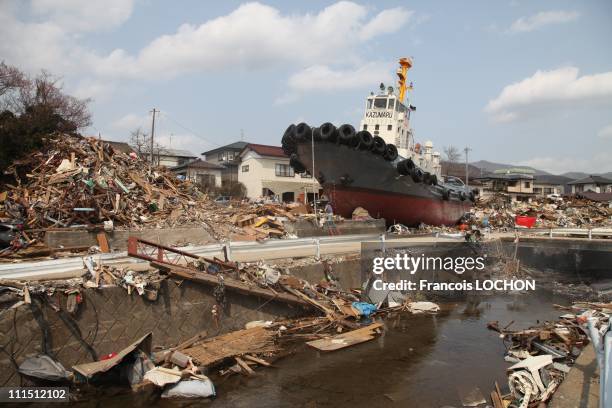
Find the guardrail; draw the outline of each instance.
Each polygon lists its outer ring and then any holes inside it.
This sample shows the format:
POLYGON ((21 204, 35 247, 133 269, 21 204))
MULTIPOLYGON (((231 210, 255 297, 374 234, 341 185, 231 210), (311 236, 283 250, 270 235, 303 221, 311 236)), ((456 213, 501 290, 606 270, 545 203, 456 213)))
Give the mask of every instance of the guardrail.
MULTIPOLYGON (((381 239, 381 234, 365 235, 354 234, 352 235, 315 237, 279 240, 270 240, 262 242, 251 242, 247 241, 233 242, 227 241, 220 243, 201 246, 185 246, 177 249, 204 257, 210 257, 227 255, 230 260, 233 254, 243 254, 256 253, 264 251, 285 251, 293 249, 312 249, 312 256, 320 257, 321 247, 346 243, 381 239)), ((0 264, 0 278, 9 279, 55 279, 79 276, 86 267, 85 262, 108 265, 127 263, 143 263, 147 261, 127 256, 127 251, 92 255, 49 260, 4 264, 0 264)))
POLYGON ((536 228, 516 228, 515 231, 520 234, 529 234, 546 235, 551 238, 558 236, 578 236, 590 239, 601 237, 612 237, 612 228, 536 228))

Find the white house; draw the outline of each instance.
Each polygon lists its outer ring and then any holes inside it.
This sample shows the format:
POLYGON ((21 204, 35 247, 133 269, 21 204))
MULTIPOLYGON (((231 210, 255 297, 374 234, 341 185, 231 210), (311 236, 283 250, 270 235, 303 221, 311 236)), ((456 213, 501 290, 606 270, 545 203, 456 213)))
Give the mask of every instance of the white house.
POLYGON ((567 184, 571 186, 572 194, 580 193, 590 191, 597 193, 601 193, 612 192, 612 180, 607 179, 603 177, 591 175, 585 178, 573 181, 567 184))
POLYGON ((222 183, 222 172, 225 168, 218 164, 212 163, 199 159, 197 159, 171 168, 171 171, 184 179, 193 181, 205 188, 220 187, 222 183))
POLYGON ((275 196, 280 200, 287 202, 294 201, 312 200, 314 196, 313 192, 319 193, 320 187, 317 181, 307 174, 295 174, 293 169, 289 164, 289 159, 284 153, 281 147, 257 144, 247 144, 239 154, 240 162, 238 170, 238 181, 246 187, 248 198, 252 199, 269 196, 275 196))
POLYGON ((156 148, 154 151, 154 163, 161 166, 170 167, 178 166, 186 163, 196 158, 197 157, 190 152, 185 150, 174 149, 160 148, 156 148))

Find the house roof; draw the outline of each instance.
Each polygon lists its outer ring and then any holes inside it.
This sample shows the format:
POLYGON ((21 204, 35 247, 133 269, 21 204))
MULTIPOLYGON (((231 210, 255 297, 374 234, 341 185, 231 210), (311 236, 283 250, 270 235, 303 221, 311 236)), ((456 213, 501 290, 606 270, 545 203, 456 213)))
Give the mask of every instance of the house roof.
POLYGON ((156 150, 156 154, 163 156, 185 157, 188 158, 196 158, 196 156, 187 150, 175 149, 160 148, 156 150))
POLYGON ((114 149, 118 151, 120 151, 126 154, 129 154, 136 151, 126 142, 122 142, 114 141, 102 140, 103 143, 107 143, 108 144, 114 149))
POLYGON ((287 155, 284 152, 281 147, 275 146, 258 144, 254 144, 250 143, 245 146, 241 152, 241 155, 248 149, 252 150, 258 154, 262 156, 282 157, 286 159, 287 155))
POLYGON ((201 153, 201 155, 209 155, 228 150, 240 151, 249 143, 242 141, 238 141, 233 143, 223 146, 201 153))
POLYGON ((533 180, 535 176, 528 174, 492 174, 485 176, 475 178, 478 180, 506 180, 510 181, 521 180, 533 180))
POLYGON ((571 178, 565 176, 557 175, 535 175, 535 179, 534 182, 538 184, 562 185, 566 184, 572 180, 571 178))
POLYGON ((171 168, 172 171, 181 170, 189 168, 209 169, 214 170, 221 170, 225 168, 224 166, 209 162, 205 161, 201 159, 196 159, 180 165, 172 167, 171 168))
POLYGON ((612 184, 612 180, 599 176, 594 175, 590 175, 590 176, 577 180, 567 183, 571 185, 584 184, 612 184))

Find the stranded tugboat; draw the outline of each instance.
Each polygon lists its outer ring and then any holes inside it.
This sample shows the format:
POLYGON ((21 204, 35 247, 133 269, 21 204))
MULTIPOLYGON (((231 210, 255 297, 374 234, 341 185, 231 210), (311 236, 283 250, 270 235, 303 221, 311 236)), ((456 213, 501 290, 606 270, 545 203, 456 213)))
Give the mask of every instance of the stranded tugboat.
POLYGON ((373 216, 385 218, 388 224, 401 223, 411 227, 422 223, 432 225, 453 225, 469 210, 475 198, 473 192, 468 191, 459 179, 443 181, 441 177, 440 154, 433 151, 433 143, 428 141, 423 145, 415 142, 409 122, 414 106, 404 102, 406 91, 413 87, 406 85, 407 72, 413 62, 406 57, 399 60, 397 93, 392 87, 386 88, 382 83, 378 94, 371 93, 366 99, 366 110, 357 132, 350 123, 337 127, 327 122, 318 127, 311 127, 305 123, 289 126, 282 138, 282 147, 296 173, 308 173, 314 175, 330 198, 336 212, 349 219, 355 207, 363 207, 373 216))

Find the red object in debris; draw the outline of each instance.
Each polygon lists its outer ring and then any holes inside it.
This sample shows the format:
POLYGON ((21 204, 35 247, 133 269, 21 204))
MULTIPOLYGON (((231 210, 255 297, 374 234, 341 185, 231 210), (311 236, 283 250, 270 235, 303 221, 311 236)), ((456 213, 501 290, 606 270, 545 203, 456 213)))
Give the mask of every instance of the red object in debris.
POLYGON ((517 216, 516 215, 515 220, 516 225, 522 226, 525 227, 530 228, 534 227, 535 224, 537 219, 536 217, 524 216, 517 216))
POLYGON ((468 225, 464 223, 461 224, 460 223, 458 227, 460 231, 464 231, 468 230, 468 225))
POLYGON ((111 352, 113 353, 110 353, 101 357, 99 361, 102 361, 110 359, 116 356, 118 354, 115 352, 111 352))

